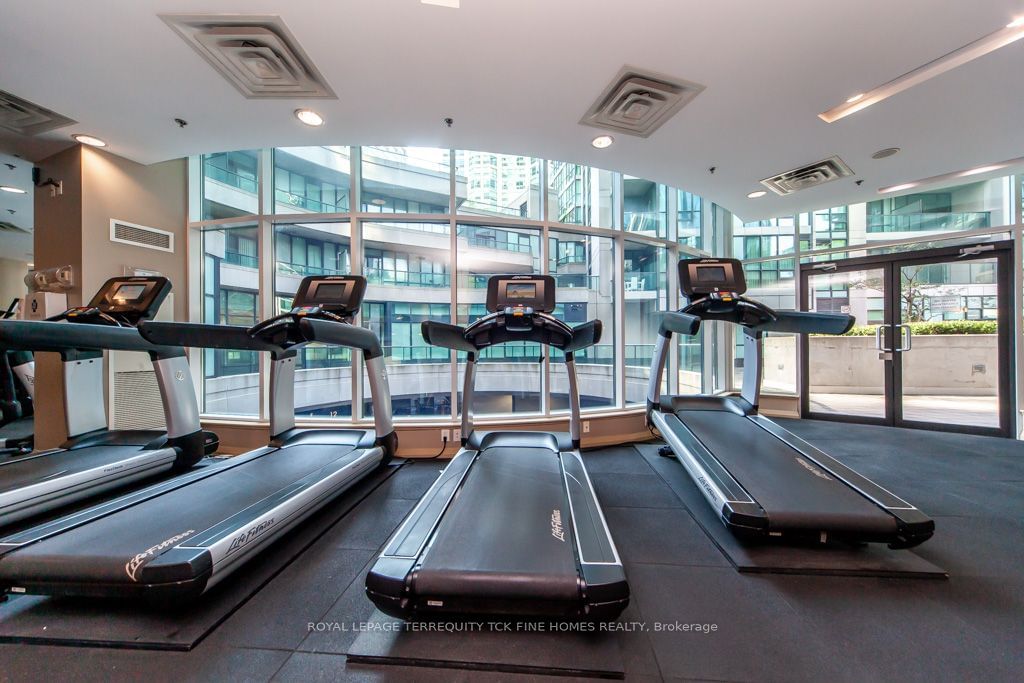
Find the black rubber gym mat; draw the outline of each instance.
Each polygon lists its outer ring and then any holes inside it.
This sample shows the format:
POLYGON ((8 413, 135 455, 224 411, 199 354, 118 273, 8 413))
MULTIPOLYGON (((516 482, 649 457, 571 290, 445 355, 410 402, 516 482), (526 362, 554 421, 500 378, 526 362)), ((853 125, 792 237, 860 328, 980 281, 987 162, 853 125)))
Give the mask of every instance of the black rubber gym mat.
POLYGON ((172 612, 127 601, 46 598, 38 596, 19 596, 0 604, 0 642, 99 646, 119 648, 170 650, 190 650, 294 560, 302 561, 300 555, 400 468, 398 463, 376 471, 354 485, 336 501, 312 516, 278 542, 269 547, 225 581, 197 600, 194 604, 172 612))
POLYGON ((767 542, 743 542, 728 530, 708 504, 682 465, 675 459, 658 455, 659 444, 642 444, 635 446, 651 466, 675 492, 712 542, 740 572, 758 573, 810 574, 940 579, 949 578, 946 571, 909 550, 891 550, 883 544, 871 543, 860 547, 840 546, 821 547, 789 545, 767 542))

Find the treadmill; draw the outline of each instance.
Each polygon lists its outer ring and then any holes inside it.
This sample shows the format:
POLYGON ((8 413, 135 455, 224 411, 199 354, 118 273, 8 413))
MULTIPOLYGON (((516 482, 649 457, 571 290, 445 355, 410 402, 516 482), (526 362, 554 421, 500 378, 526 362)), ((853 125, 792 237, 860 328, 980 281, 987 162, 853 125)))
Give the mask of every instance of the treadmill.
POLYGON ((387 378, 382 349, 375 333, 351 323, 365 292, 365 278, 355 276, 308 276, 301 282, 291 311, 250 327, 181 323, 144 323, 139 332, 154 343, 206 348, 253 350, 270 352, 270 444, 45 524, 0 539, 0 590, 11 593, 148 599, 159 604, 175 604, 198 597, 393 456, 398 442, 392 426, 387 378), (297 351, 311 341, 346 346, 362 351, 373 401, 375 431, 358 429, 295 429, 294 386, 297 351))
POLYGON ((746 286, 741 263, 733 258, 695 258, 678 262, 680 287, 690 303, 678 312, 667 312, 662 319, 650 375, 647 404, 648 422, 659 430, 667 443, 660 454, 677 457, 695 482, 705 498, 729 529, 740 536, 779 538, 824 543, 834 540, 854 543, 881 542, 894 549, 914 547, 932 537, 935 523, 918 509, 758 413, 764 333, 845 334, 855 322, 851 315, 775 310, 743 296, 746 286), (658 396, 673 333, 695 335, 703 320, 721 320, 744 328, 744 376, 741 396, 658 396))
MULTIPOLYGON (((33 415, 34 381, 34 360, 31 352, 19 351, 7 351, 0 349, 0 456, 8 454, 23 454, 31 451, 34 443, 34 420, 33 415)), ((16 318, 20 305, 20 299, 15 298, 5 312, 0 315, 0 320, 16 318)))
POLYGON ((429 618, 486 614, 578 620, 614 620, 628 604, 629 590, 622 565, 580 455, 580 412, 574 353, 598 343, 603 325, 597 319, 573 328, 550 314, 555 308, 555 280, 547 275, 494 275, 488 280, 487 315, 464 328, 434 321, 422 322, 422 334, 428 343, 467 353, 462 406, 462 447, 386 544, 365 580, 368 597, 385 613, 402 618, 429 618), (538 342, 563 351, 569 382, 570 434, 521 431, 473 431, 472 412, 475 369, 478 353, 492 345, 516 341, 538 342))
POLYGON ((155 345, 142 338, 135 326, 153 316, 172 287, 164 277, 119 277, 108 280, 87 306, 73 308, 49 321, 0 320, 0 350, 58 352, 62 359, 64 406, 68 440, 59 448, 0 460, 0 527, 150 477, 176 469, 188 469, 203 457, 208 436, 201 430, 198 408, 184 349, 180 347, 155 345), (152 361, 164 409, 166 430, 109 430, 104 397, 105 372, 103 350, 147 351, 152 361))

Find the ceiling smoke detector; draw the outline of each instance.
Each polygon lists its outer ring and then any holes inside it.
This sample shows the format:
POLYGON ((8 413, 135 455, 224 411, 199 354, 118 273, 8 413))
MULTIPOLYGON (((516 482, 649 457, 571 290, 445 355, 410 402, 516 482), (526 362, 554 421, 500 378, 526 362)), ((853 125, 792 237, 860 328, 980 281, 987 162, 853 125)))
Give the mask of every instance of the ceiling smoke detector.
POLYGON ((76 121, 7 92, 0 90, 0 128, 25 136, 32 136, 76 123, 76 121))
POLYGON ((167 14, 159 17, 201 55, 226 79, 247 98, 337 98, 334 92, 278 16, 266 15, 187 15, 167 14))
POLYGON ((700 93, 705 86, 653 72, 649 72, 625 65, 580 120, 581 124, 640 137, 648 137, 700 93))
POLYGON ((853 171, 837 156, 833 156, 824 160, 784 172, 760 181, 762 185, 779 195, 783 196, 853 175, 853 171))

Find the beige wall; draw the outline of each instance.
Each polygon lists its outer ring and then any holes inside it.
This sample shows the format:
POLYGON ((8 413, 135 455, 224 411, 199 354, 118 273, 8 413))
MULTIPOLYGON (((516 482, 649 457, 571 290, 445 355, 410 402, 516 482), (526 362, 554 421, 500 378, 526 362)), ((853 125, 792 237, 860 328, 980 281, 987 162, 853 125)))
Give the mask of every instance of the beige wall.
POLYGON ((0 306, 5 310, 13 298, 24 298, 26 291, 26 287, 23 280, 28 270, 27 263, 23 260, 16 260, 5 258, 0 258, 0 306))
MULTIPOLYGON (((127 267, 159 271, 171 279, 174 289, 175 318, 184 320, 187 303, 186 255, 187 163, 184 159, 144 166, 96 149, 76 146, 38 163, 42 177, 63 181, 63 194, 52 198, 46 189, 35 192, 35 217, 34 258, 36 269, 70 265, 74 268, 74 287, 69 294, 69 305, 80 305, 83 298, 88 299, 107 278, 124 274, 127 267), (175 234, 175 252, 170 253, 115 243, 108 238, 111 218, 170 231, 175 234)), ((66 439, 64 420, 59 359, 55 354, 40 354, 37 366, 36 441, 38 448, 56 447, 66 439)))
POLYGON ((171 280, 174 294, 175 320, 185 320, 187 303, 187 266, 185 254, 187 222, 187 161, 181 159, 145 166, 93 148, 82 148, 82 278, 83 290, 91 295, 110 277, 123 275, 128 267, 159 271, 171 280), (175 251, 171 253, 116 243, 109 240, 111 218, 175 233, 175 251))

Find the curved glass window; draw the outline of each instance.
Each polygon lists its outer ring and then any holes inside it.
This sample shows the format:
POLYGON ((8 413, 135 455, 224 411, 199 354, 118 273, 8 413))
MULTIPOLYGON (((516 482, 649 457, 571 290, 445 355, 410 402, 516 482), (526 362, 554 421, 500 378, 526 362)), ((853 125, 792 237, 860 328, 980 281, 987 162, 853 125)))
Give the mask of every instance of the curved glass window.
MULTIPOLYGON (((716 216, 724 211, 688 192, 648 180, 579 164, 483 151, 393 146, 309 146, 208 154, 190 167, 202 174, 190 185, 202 189, 191 219, 201 236, 203 309, 194 319, 243 326, 289 308, 302 277, 351 273, 365 276, 368 286, 357 323, 375 331, 384 347, 396 420, 450 420, 458 414, 466 356, 425 344, 420 327, 427 320, 467 324, 485 314, 486 282, 493 274, 536 273, 555 276, 558 304, 553 314, 573 325, 596 318, 604 323, 602 342, 575 355, 583 410, 600 411, 643 405, 659 314, 675 299, 667 278, 676 259, 715 238, 716 216)), ((475 411, 480 416, 563 414, 568 406, 568 381, 562 354, 521 342, 490 348, 480 354, 475 411)), ((369 420, 374 412, 361 358, 346 349, 311 346, 300 352, 296 380, 296 416, 309 419, 369 420)), ((205 351, 203 358, 203 411, 207 414, 266 418, 267 364, 254 352, 205 351)), ((662 389, 688 391, 702 383, 701 340, 674 340, 673 359, 662 389)))

